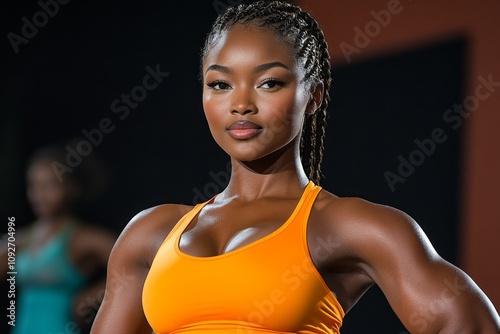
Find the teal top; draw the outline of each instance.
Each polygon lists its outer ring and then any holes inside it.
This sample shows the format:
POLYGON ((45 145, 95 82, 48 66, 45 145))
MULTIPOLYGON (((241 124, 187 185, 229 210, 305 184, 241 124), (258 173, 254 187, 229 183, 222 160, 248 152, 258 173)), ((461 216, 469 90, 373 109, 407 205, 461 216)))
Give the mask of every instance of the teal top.
POLYGON ((17 255, 17 275, 16 282, 19 288, 16 304, 17 308, 15 325, 12 329, 12 334, 58 334, 62 333, 67 334, 79 333, 79 329, 72 319, 73 301, 75 296, 85 284, 85 277, 71 262, 69 256, 69 243, 75 231, 75 226, 69 223, 41 249, 35 253, 22 249, 17 255))

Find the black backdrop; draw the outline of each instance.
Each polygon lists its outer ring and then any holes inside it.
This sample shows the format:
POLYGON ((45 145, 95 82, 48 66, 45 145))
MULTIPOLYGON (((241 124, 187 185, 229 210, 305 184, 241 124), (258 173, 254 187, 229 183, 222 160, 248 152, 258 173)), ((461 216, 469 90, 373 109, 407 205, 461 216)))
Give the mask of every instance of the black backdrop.
MULTIPOLYGON (((351 66, 334 69, 331 116, 326 147, 325 170, 328 174, 322 185, 342 196, 358 196, 403 210, 419 222, 438 252, 449 261, 456 262, 459 214, 461 128, 452 129, 456 124, 443 116, 455 103, 460 104, 464 93, 464 71, 466 60, 466 41, 461 38, 421 47, 408 52, 389 55, 351 66), (389 172, 402 177, 396 183, 393 178, 390 186, 385 175, 389 172), (414 163, 413 169, 409 167, 402 168, 402 174, 398 172, 402 160, 414 163), (434 132, 442 134, 434 137, 440 142, 429 144, 434 132)), ((374 286, 345 318, 344 333, 398 333, 404 329, 390 309, 379 289, 374 286)))
MULTIPOLYGON (((130 218, 142 209, 165 202, 192 204, 222 190, 228 159, 212 140, 204 119, 201 103, 201 88, 198 79, 199 53, 203 40, 219 10, 231 1, 141 3, 130 1, 92 3, 72 1, 59 7, 59 11, 38 28, 38 32, 24 44, 19 44, 17 54, 9 40, 9 31, 21 36, 25 16, 30 22, 42 8, 36 1, 18 1, 2 4, 0 25, 2 29, 1 100, 0 211, 3 217, 15 216, 19 227, 27 225, 33 218, 25 199, 24 168, 30 152, 43 145, 70 141, 74 150, 83 138, 82 131, 95 129, 107 118, 114 128, 103 135, 100 143, 91 145, 92 151, 77 168, 82 168, 88 162, 101 162, 97 175, 105 175, 91 202, 81 212, 89 220, 119 232, 130 218), (116 114, 112 107, 113 101, 133 92, 142 100, 125 116, 123 109, 116 114), (148 67, 168 73, 154 90, 140 90, 148 67)), ((369 200, 398 207, 417 219, 439 252, 450 261, 456 261, 460 156, 460 129, 454 131, 442 118, 444 111, 462 100, 466 44, 463 39, 457 39, 334 69, 331 112, 327 136, 323 187, 340 196, 360 196, 369 200), (428 139, 435 128, 442 128, 448 139, 435 147, 435 151, 401 183, 396 183, 392 192, 383 175, 387 170, 397 174, 400 154, 406 160, 418 148, 414 141, 428 139)), ((404 330, 379 291, 375 288, 347 315, 343 333, 399 333, 404 330)), ((124 107, 121 102, 114 107, 124 107)))

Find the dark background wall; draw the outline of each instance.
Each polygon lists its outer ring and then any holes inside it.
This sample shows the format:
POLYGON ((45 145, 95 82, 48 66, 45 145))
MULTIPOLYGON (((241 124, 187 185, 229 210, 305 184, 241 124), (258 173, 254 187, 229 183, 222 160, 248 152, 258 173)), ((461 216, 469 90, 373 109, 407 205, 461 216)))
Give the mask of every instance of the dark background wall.
MULTIPOLYGON (((17 215, 19 226, 28 223, 31 218, 24 195, 24 166, 27 158, 33 150, 45 144, 72 141, 71 149, 84 152, 88 149, 80 140, 87 140, 81 132, 97 130, 103 120, 109 119, 108 133, 91 145, 91 152, 75 170, 82 169, 87 161, 99 159, 107 166, 107 189, 86 212, 89 217, 119 229, 137 212, 146 207, 165 202, 193 202, 194 193, 192 189, 204 184, 210 170, 218 170, 224 166, 224 158, 215 145, 205 124, 201 103, 201 88, 198 78, 199 50, 217 12, 211 2, 142 3, 122 2, 96 4, 73 2, 60 6, 59 11, 26 45, 21 44, 17 55, 5 37, 3 41, 3 53, 7 58, 2 64, 2 150, 2 191, 1 210, 4 215, 17 215), (156 88, 145 92, 147 96, 140 96, 144 78, 148 73, 146 66, 168 74, 156 88), (130 95, 135 92, 141 102, 131 102, 132 108, 120 100, 112 109, 112 103, 124 94, 130 95)), ((2 20, 6 32, 20 33, 23 15, 29 18, 42 8, 34 1, 12 3, 7 17, 2 20)))
MULTIPOLYGON (((377 57, 348 66, 334 67, 331 115, 326 146, 324 187, 342 196, 360 196, 371 201, 388 205, 401 209, 417 220, 439 253, 450 262, 457 263, 457 227, 460 189, 461 131, 452 127, 456 124, 443 121, 443 113, 452 105, 461 101, 464 89, 464 68, 467 45, 464 39, 459 38, 409 50, 377 57), (442 134, 434 138, 432 132, 442 134)), ((376 333, 405 333, 404 328, 395 316, 380 290, 374 286, 346 316, 342 333, 362 333, 372 331, 376 333)))
MULTIPOLYGON (((240 1, 222 1, 145 2, 119 1, 93 4, 73 1, 59 6, 59 10, 24 44, 19 44, 17 52, 8 39, 9 31, 21 36, 25 17, 30 22, 43 8, 35 1, 18 1, 2 5, 0 24, 3 37, 2 44, 0 119, 1 152, 0 157, 0 217, 15 216, 19 228, 27 225, 34 219, 25 198, 24 169, 30 153, 42 145, 68 142, 71 150, 92 150, 75 168, 75 172, 91 169, 92 192, 81 214, 89 220, 119 232, 133 215, 145 208, 167 202, 191 204, 208 198, 223 189, 228 159, 212 140, 204 119, 201 103, 201 88, 198 79, 199 52, 212 21, 223 7, 240 1), (142 91, 143 79, 149 72, 146 67, 165 73, 155 89, 142 91), (102 122, 108 124, 101 138, 85 148, 83 132, 96 132, 102 122), (141 100, 131 107, 121 101, 123 94, 133 94, 141 100)), ((413 140, 429 138, 432 130, 443 125, 441 117, 444 111, 464 98, 468 39, 462 35, 370 57, 350 65, 344 63, 334 67, 331 114, 327 137, 323 187, 342 196, 359 196, 403 209, 419 221, 440 253, 451 261, 457 261, 457 246, 461 161, 461 131, 447 131, 448 140, 437 146, 436 151, 402 183, 397 183, 392 191, 384 176, 385 171, 397 172, 399 154, 406 158, 417 148, 413 140)), ((374 319, 379 318, 380 333, 397 333, 404 330, 377 289, 372 289, 365 300, 346 317, 345 333, 356 333, 373 329, 374 319)))

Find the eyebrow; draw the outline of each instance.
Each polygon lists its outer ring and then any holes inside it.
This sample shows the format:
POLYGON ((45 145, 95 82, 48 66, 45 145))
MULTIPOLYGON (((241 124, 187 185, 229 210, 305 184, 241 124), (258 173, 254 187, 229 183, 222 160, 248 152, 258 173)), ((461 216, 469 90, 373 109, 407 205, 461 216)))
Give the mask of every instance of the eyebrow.
MULTIPOLYGON (((280 67, 285 69, 291 72, 290 68, 284 64, 280 62, 269 62, 271 63, 267 63, 255 66, 253 69, 253 73, 258 73, 276 67, 280 67)), ((208 71, 212 70, 221 72, 226 73, 232 73, 232 71, 229 67, 216 64, 213 64, 209 66, 205 72, 205 75, 208 71)))
POLYGON ((270 62, 272 63, 267 63, 259 65, 253 68, 255 73, 261 72, 275 67, 280 67, 285 69, 289 71, 291 71, 291 69, 287 66, 284 64, 280 62, 270 62))
POLYGON ((216 64, 213 64, 209 66, 205 72, 205 75, 208 71, 212 70, 221 72, 226 73, 230 73, 232 72, 229 67, 224 66, 216 64))

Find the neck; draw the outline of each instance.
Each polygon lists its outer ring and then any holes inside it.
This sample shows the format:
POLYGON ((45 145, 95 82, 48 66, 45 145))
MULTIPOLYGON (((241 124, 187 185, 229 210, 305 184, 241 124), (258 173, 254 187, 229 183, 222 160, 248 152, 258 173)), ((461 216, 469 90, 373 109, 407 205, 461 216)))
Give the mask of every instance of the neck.
POLYGON ((61 213, 50 215, 40 217, 38 221, 45 226, 57 229, 57 228, 62 226, 72 220, 72 216, 66 212, 62 212, 64 213, 61 213))
POLYGON ((299 147, 299 141, 293 141, 281 149, 260 159, 248 162, 240 161, 231 158, 231 178, 227 187, 222 194, 222 199, 226 198, 237 197, 246 201, 250 201, 260 197, 275 196, 283 197, 300 196, 309 181, 303 169, 300 158, 299 147))

